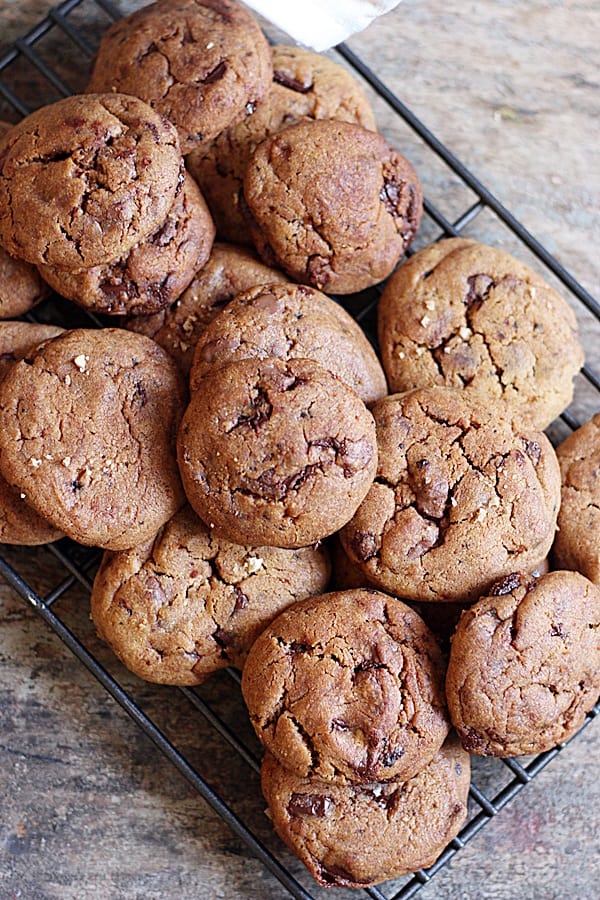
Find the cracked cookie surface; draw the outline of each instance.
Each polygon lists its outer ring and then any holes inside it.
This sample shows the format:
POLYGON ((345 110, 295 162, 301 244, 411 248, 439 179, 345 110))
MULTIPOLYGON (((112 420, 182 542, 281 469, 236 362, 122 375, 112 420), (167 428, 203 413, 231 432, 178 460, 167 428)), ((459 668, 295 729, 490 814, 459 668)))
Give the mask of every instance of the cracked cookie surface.
POLYGON ((110 315, 151 315, 173 303, 188 286, 196 273, 208 260, 215 232, 214 225, 205 201, 191 176, 186 175, 182 187, 167 216, 154 233, 131 249, 128 253, 115 263, 74 272, 59 267, 41 266, 40 271, 44 278, 58 293, 91 310, 110 315))
POLYGON ((361 887, 379 883, 432 865, 444 848, 457 834, 466 818, 470 773, 470 756, 462 749, 455 735, 450 735, 431 762, 410 780, 355 786, 326 783, 313 779, 303 779, 283 767, 267 752, 262 767, 262 788, 275 829, 279 836, 307 867, 315 879, 324 886, 361 887))
MULTIPOLYGON (((412 600, 405 600, 408 606, 420 616, 433 634, 444 654, 448 653, 451 638, 460 615, 465 606, 461 603, 441 603, 419 602, 412 600)), ((372 588, 362 568, 349 557, 341 543, 339 536, 336 535, 328 541, 328 549, 330 554, 332 569, 331 587, 337 591, 359 588, 372 588)), ((548 571, 547 564, 544 571, 548 571)))
POLYGON ((371 408, 376 422, 379 453, 378 471, 373 485, 354 517, 341 532, 342 543, 350 558, 361 566, 370 582, 397 595, 416 600, 467 602, 481 595, 494 580, 515 570, 533 567, 548 554, 554 537, 560 498, 560 474, 555 452, 544 433, 536 431, 515 432, 509 423, 451 388, 423 388, 382 399, 371 408))
POLYGON ((597 414, 565 440, 557 449, 562 481, 561 500, 558 521, 559 528, 553 548, 554 562, 561 568, 576 569, 600 587, 600 414, 597 414))
POLYGON ((389 275, 413 239, 422 216, 422 197, 419 182, 412 166, 379 135, 356 124, 327 120, 308 120, 292 125, 261 143, 253 154, 245 175, 243 209, 254 241, 264 261, 287 271, 293 279, 332 293, 352 293, 379 282, 389 275))
POLYGON ((226 130, 205 148, 191 152, 186 161, 190 171, 200 185, 214 215, 220 238, 237 243, 252 243, 240 206, 240 198, 246 167, 255 148, 267 137, 303 118, 320 119, 333 119, 356 123, 372 131, 376 130, 375 120, 367 98, 359 83, 346 69, 324 56, 300 47, 281 45, 272 47, 273 81, 265 100, 252 115, 226 130))
POLYGON ((242 546, 217 538, 198 518, 189 507, 184 507, 164 527, 154 539, 129 551, 106 553, 95 580, 91 600, 91 615, 99 635, 113 650, 129 669, 144 679, 158 683, 188 685, 199 684, 215 671, 229 665, 241 667, 254 640, 276 615, 292 603, 324 590, 331 570, 325 549, 305 548, 295 550, 242 546))
POLYGON ((90 94, 70 97, 39 109, 14 126, 0 142, 0 242, 12 255, 37 265, 45 264, 80 270, 114 261, 154 231, 166 218, 180 183, 181 156, 175 128, 139 99, 119 94, 90 94))
POLYGON ((198 515, 220 534, 235 542, 290 547, 306 546, 328 536, 349 520, 366 494, 378 465, 373 417, 352 389, 326 370, 309 360, 245 359, 206 373, 201 390, 196 391, 184 416, 178 438, 178 460, 187 497, 198 515))
POLYGON ((176 359, 182 371, 187 375, 191 367, 196 344, 201 333, 230 300, 238 294, 256 285, 275 282, 286 282, 286 277, 282 273, 263 264, 254 253, 247 249, 226 244, 214 243, 207 263, 195 276, 189 286, 174 304, 153 315, 134 317, 126 321, 127 328, 152 338, 176 359))
POLYGON ((12 366, 0 386, 0 454, 2 473, 8 482, 26 495, 27 502, 52 524, 80 543, 112 549, 125 549, 149 538, 185 502, 175 457, 175 439, 186 395, 184 382, 173 360, 150 339, 118 329, 75 329, 52 339, 12 366))
POLYGON ((566 301, 536 273, 506 252, 462 238, 444 240, 423 249, 402 265, 387 283, 378 307, 379 337, 383 363, 392 392, 443 384, 471 394, 480 394, 519 427, 544 429, 570 404, 573 392, 573 379, 584 361, 575 315, 566 301))
MULTIPOLYGON (((29 506, 23 493, 13 487, 0 475, 0 542, 9 544, 34 546, 54 541, 62 537, 62 532, 55 528, 29 506)), ((0 381, 15 362, 27 355, 39 344, 63 332, 62 327, 22 322, 0 322, 0 381)))
POLYGON ((444 696, 444 665, 439 647, 423 620, 401 601, 374 590, 357 590, 330 593, 303 601, 278 616, 253 645, 242 674, 242 691, 256 732, 263 745, 286 767, 300 776, 353 784, 411 778, 431 760, 448 735, 449 725, 444 696))
POLYGON ((271 284, 252 288, 237 296, 205 329, 197 343, 190 375, 190 391, 197 390, 204 375, 211 369, 239 359, 276 357, 285 360, 293 358, 311 359, 334 374, 351 387, 367 405, 387 394, 387 386, 381 366, 371 345, 361 328, 339 304, 317 290, 304 285, 288 284, 271 284))
POLYGON ((451 717, 466 750, 478 754, 504 757, 543 752, 568 739, 578 729, 600 694, 600 592, 588 579, 576 572, 554 571, 535 579, 515 572, 494 585, 490 592, 462 615, 453 640, 447 677, 446 688, 451 717))
POLYGON ((92 91, 116 90, 140 97, 176 125, 184 154, 212 139, 233 122, 251 114, 268 92, 272 75, 270 48, 258 24, 247 8, 228 0, 160 0, 114 23, 102 38, 88 89, 92 91))

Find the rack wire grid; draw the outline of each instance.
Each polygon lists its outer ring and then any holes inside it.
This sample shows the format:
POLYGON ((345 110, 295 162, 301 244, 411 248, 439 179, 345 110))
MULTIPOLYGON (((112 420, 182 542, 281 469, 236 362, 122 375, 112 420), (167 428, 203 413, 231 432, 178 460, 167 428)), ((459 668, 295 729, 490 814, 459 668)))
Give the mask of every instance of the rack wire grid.
MULTIPOLYGON (((321 895, 321 890, 275 839, 268 841, 252 831, 235 810, 234 805, 210 785, 215 773, 210 771, 210 761, 205 760, 207 772, 202 774, 128 691, 86 646, 86 636, 78 636, 56 610, 56 604, 75 583, 90 593, 94 570, 101 554, 65 539, 46 547, 60 565, 61 579, 42 597, 4 557, 0 555, 0 574, 24 601, 31 606, 198 793, 293 897, 309 900, 321 895)), ((109 0, 68 0, 51 9, 47 16, 0 56, 0 94, 16 116, 23 116, 40 105, 81 90, 102 31, 122 14, 109 0), (69 79, 77 78, 77 84, 70 83, 44 59, 43 46, 58 34, 75 48, 69 79)), ((342 44, 335 50, 391 109, 430 156, 451 171, 472 194, 473 202, 451 221, 436 205, 425 199, 425 219, 419 236, 422 244, 446 236, 458 236, 486 209, 517 240, 519 249, 528 250, 563 289, 572 302, 600 321, 600 305, 552 256, 496 198, 493 194, 450 152, 351 49, 342 44)), ((379 900, 408 900, 436 875, 505 805, 509 803, 564 749, 564 744, 527 760, 510 759, 485 761, 501 770, 500 778, 488 778, 475 762, 467 823, 431 868, 386 885, 362 889, 355 894, 379 900), (503 786, 490 792, 486 784, 494 782, 503 786)), ((179 688, 193 709, 256 776, 260 770, 259 749, 250 732, 240 727, 239 711, 226 721, 221 709, 217 713, 211 686, 218 679, 230 679, 233 691, 239 686, 239 674, 228 669, 197 689, 179 688)), ((50 317, 68 327, 102 325, 99 319, 55 297, 27 317, 41 322, 50 317)), ((360 309, 356 316, 372 339, 379 288, 362 293, 358 307, 350 301, 348 309, 360 309)), ((578 380, 575 397, 585 390, 597 408, 600 397, 600 377, 586 364, 578 380)), ((549 430, 555 442, 581 424, 572 411, 573 404, 549 430)), ((584 721, 583 729, 600 711, 600 699, 584 721)), ((257 778, 249 788, 255 792, 257 805, 261 804, 257 778)))

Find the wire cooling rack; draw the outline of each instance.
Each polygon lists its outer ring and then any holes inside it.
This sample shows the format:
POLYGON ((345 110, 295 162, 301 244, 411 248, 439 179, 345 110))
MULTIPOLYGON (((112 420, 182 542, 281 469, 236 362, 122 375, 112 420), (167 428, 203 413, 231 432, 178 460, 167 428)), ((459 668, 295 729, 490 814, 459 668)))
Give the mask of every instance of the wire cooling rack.
MULTIPOLYGON (((33 608, 201 796, 292 896, 309 900, 324 894, 278 843, 261 839, 235 810, 235 804, 214 789, 216 779, 207 760, 207 771, 202 774, 124 687, 86 647, 86 637, 74 633, 57 610, 57 602, 77 582, 88 594, 100 553, 80 546, 65 539, 47 548, 59 564, 60 580, 42 596, 34 590, 4 556, 0 555, 0 574, 25 602, 33 608)), ((100 34, 121 13, 109 0, 67 0, 51 10, 47 16, 0 56, 1 118, 22 116, 39 106, 83 89, 100 34), (58 60, 64 57, 53 52, 57 42, 68 42, 72 52, 68 69, 62 72, 58 60)), ((587 292, 444 145, 412 113, 347 46, 342 45, 336 50, 400 119, 410 135, 439 167, 440 163, 467 188, 472 200, 458 215, 450 216, 426 199, 421 244, 442 237, 463 234, 484 210, 492 213, 522 251, 534 256, 549 278, 554 278, 581 316, 600 321, 600 304, 587 292)), ((432 867, 400 881, 356 892, 355 896, 369 896, 375 900, 407 900, 436 875, 505 805, 512 801, 564 747, 560 746, 526 761, 513 759, 485 761, 475 760, 468 822, 432 867), (496 769, 490 778, 490 765, 496 769)), ((230 678, 232 691, 239 686, 239 674, 229 669, 198 689, 180 689, 195 711, 236 756, 256 774, 260 771, 258 746, 234 714, 227 722, 222 710, 216 713, 211 683, 230 678)), ((549 430, 556 441, 580 425, 581 410, 596 411, 600 405, 600 378, 587 364, 578 379, 574 403, 549 430)), ((56 298, 37 309, 30 319, 49 319, 69 327, 101 325, 97 318, 56 298)), ((361 296, 360 312, 355 316, 372 336, 378 289, 373 289, 361 296)), ((600 700, 585 720, 584 727, 600 712, 600 700)), ((257 792, 256 804, 263 804, 257 792)))

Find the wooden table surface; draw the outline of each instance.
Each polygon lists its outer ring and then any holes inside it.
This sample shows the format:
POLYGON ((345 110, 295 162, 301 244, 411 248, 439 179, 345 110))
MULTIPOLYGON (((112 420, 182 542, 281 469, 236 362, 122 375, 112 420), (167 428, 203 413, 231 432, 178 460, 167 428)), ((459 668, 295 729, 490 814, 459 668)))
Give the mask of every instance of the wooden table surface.
MULTIPOLYGON (((0 587, 0 899, 75 900, 102 898, 269 900, 285 896, 283 890, 29 608, 4 585, 0 587)), ((426 123, 590 290, 598 292, 600 265, 599 73, 600 7, 596 0, 495 0, 404 0, 399 9, 349 42, 426 123)), ((592 898, 600 895, 600 726, 596 720, 419 894, 421 900, 470 898, 592 898)), ((85 591, 74 586, 57 603, 56 610, 108 668, 119 676, 147 711, 271 848, 279 849, 263 811, 257 779, 216 737, 178 691, 144 684, 125 673, 93 637, 85 591)), ((449 216, 460 214, 474 198, 378 101, 375 109, 382 132, 414 161, 430 198, 449 216)), ((52 5, 44 0, 0 0, 0 50, 42 17, 52 5)), ((43 593, 59 582, 62 570, 46 549, 12 549, 6 556, 43 593)), ((248 730, 235 684, 225 675, 204 686, 200 693, 245 735, 248 730)), ((487 211, 469 228, 469 233, 529 257, 487 211)), ((51 60, 74 86, 83 83, 77 54, 61 45, 52 51, 51 60)), ((588 359, 598 365, 598 327, 578 309, 588 359)), ((575 409, 581 419, 600 409, 600 397, 582 389, 575 409)), ((93 36, 98 30, 88 1, 75 19, 93 36)), ((478 765, 478 779, 493 786, 499 766, 478 765)), ((27 70, 21 70, 20 84, 27 83, 27 70)), ((281 850, 296 873, 301 869, 281 850)), ((139 4, 120 3, 125 12, 139 4)), ((351 896, 339 891, 326 896, 351 896)))

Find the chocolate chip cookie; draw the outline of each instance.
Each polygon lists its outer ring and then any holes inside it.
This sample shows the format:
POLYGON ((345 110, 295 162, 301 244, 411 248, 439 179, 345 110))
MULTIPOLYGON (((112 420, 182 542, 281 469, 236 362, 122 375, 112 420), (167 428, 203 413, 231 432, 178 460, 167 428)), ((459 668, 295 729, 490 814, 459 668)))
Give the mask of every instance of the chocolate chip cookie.
POLYGON ((359 83, 346 69, 324 56, 296 46, 276 45, 272 48, 273 72, 273 83, 265 100, 252 115, 245 118, 242 122, 227 129, 205 148, 193 151, 185 160, 191 173, 197 179, 214 215, 219 236, 224 240, 240 243, 252 242, 240 208, 240 199, 245 171, 251 156, 258 144, 271 135, 303 118, 318 119, 334 119, 356 123, 372 131, 376 130, 374 118, 367 98, 359 83))
POLYGON ((139 99, 119 94, 72 96, 37 110, 12 128, 0 142, 0 243, 12 255, 38 265, 44 264, 73 269, 82 269, 115 261, 158 228, 172 207, 181 177, 181 156, 175 128, 139 99))
POLYGON ((182 188, 165 220, 152 235, 134 247, 117 262, 76 272, 53 266, 40 266, 40 274, 58 293, 91 310, 110 315, 147 315, 152 314, 172 304, 188 286, 195 274, 208 260, 215 232, 214 224, 203 197, 191 176, 186 175, 182 188))
POLYGON ((204 330, 197 343, 190 375, 190 391, 198 389, 200 381, 210 369, 239 359, 276 357, 285 360, 296 358, 311 359, 330 371, 351 387, 366 404, 387 395, 386 380, 376 354, 361 328, 341 306, 317 290, 304 285, 288 284, 270 284, 255 287, 237 296, 204 330))
POLYGON ((187 685, 199 684, 215 671, 229 665, 241 667, 254 640, 276 615, 292 603, 323 590, 328 580, 330 568, 326 550, 311 547, 294 550, 241 546, 216 538, 188 506, 170 520, 154 539, 128 551, 106 553, 94 583, 91 601, 91 614, 99 636, 106 641, 129 669, 144 679, 159 683, 187 685))
POLYGON ((458 833, 466 818, 470 773, 470 756, 462 750, 456 737, 451 735, 428 765, 408 781, 394 780, 384 784, 344 785, 320 782, 316 779, 301 778, 283 767, 269 753, 265 755, 262 768, 262 787, 277 834, 302 861, 317 881, 324 886, 359 888, 379 883, 432 865, 444 848, 458 833))
MULTIPOLYGON (((54 541, 63 536, 61 532, 50 524, 27 504, 26 495, 14 488, 0 475, 0 542, 18 545, 38 545, 54 541)), ((40 343, 62 333, 63 329, 52 325, 44 325, 21 322, 0 322, 0 381, 15 362, 27 355, 40 343)))
POLYGON ((78 328, 55 337, 9 368, 0 386, 0 461, 2 474, 10 484, 25 495, 28 503, 54 526, 81 543, 112 549, 126 549, 148 539, 176 512, 184 500, 175 457, 175 437, 185 399, 185 384, 173 360, 150 339, 118 329, 87 330, 78 328))
POLYGON ((535 565, 546 556, 553 541, 560 498, 560 474, 555 454, 545 434, 535 431, 518 432, 492 411, 447 387, 421 389, 384 398, 372 407, 377 429, 379 464, 375 482, 351 522, 341 532, 341 541, 350 558, 360 565, 371 582, 399 596, 414 600, 468 602, 477 598, 499 577, 535 565))
POLYGON ((567 571, 553 571, 539 578, 515 573, 494 584, 490 592, 462 615, 453 639, 446 688, 452 720, 466 749, 477 754, 505 757, 543 752, 574 735, 600 694, 600 591, 581 574, 567 571))
POLYGON ((254 152, 245 174, 243 207, 251 233, 260 254, 267 263, 282 267, 293 279, 333 293, 343 294, 361 290, 382 280, 389 275, 413 239, 422 216, 422 195, 417 177, 410 163, 387 144, 383 137, 358 125, 338 121, 308 120, 293 125, 262 142, 254 152))
POLYGON ((231 0, 160 0, 116 22, 102 38, 88 90, 93 91, 115 90, 140 97, 177 126, 184 154, 209 141, 234 122, 252 113, 268 92, 272 76, 271 56, 269 46, 256 20, 242 5, 231 0))
POLYGON ((350 387, 313 362, 308 360, 240 360, 207 373, 200 389, 193 394, 178 436, 178 459, 185 491, 194 510, 215 532, 237 543, 295 548, 309 545, 333 533, 349 520, 369 489, 376 470, 377 456, 373 418, 350 387))
POLYGON ((421 618, 401 601, 371 589, 329 593, 303 601, 280 614, 254 643, 243 670, 242 690, 257 736, 282 765, 299 776, 352 784, 409 779, 429 763, 444 742, 449 728, 444 695, 444 666, 438 645, 421 618))
POLYGON ((287 281, 282 273, 263 264, 252 251, 230 245, 217 243, 213 245, 209 260, 195 276, 189 286, 174 304, 151 316, 134 317, 126 322, 127 328, 152 338, 176 359, 182 371, 187 375, 191 367, 196 343, 203 330, 230 300, 239 293, 259 284, 287 281))
POLYGON ((392 391, 404 391, 419 387, 445 385, 464 391, 467 395, 479 394, 519 427, 543 429, 566 408, 572 399, 573 379, 584 361, 574 313, 565 300, 536 273, 502 250, 459 238, 441 241, 420 251, 398 269, 386 286, 378 307, 380 343, 383 363, 392 391))
POLYGON ((577 430, 558 447, 557 452, 562 478, 561 505, 558 520, 559 527, 553 548, 554 562, 560 567, 579 571, 600 588, 600 413, 577 430))

